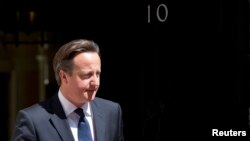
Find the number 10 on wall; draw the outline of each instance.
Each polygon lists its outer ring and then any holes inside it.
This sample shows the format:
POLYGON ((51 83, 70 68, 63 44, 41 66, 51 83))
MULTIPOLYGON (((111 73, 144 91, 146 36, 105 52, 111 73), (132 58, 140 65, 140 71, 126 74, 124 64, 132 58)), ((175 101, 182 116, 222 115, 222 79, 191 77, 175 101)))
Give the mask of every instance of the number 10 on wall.
POLYGON ((165 22, 168 16, 168 9, 166 5, 165 4, 161 4, 157 6, 156 9, 151 8, 151 5, 148 5, 147 8, 147 15, 148 13, 147 18, 147 22, 150 23, 151 23, 151 15, 154 16, 156 16, 156 19, 160 22, 165 22))

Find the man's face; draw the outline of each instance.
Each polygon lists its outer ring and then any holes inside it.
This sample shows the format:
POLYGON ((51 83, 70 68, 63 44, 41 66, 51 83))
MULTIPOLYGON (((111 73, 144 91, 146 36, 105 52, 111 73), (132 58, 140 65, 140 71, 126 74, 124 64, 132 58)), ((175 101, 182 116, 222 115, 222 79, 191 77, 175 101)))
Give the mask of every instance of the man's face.
POLYGON ((84 52, 86 53, 81 53, 74 57, 73 62, 73 67, 71 75, 67 73, 66 73, 64 81, 65 87, 63 88, 66 88, 65 97, 69 99, 71 102, 77 106, 82 106, 85 102, 93 100, 95 97, 100 84, 101 63, 101 62, 100 58, 98 54, 94 52, 84 52))

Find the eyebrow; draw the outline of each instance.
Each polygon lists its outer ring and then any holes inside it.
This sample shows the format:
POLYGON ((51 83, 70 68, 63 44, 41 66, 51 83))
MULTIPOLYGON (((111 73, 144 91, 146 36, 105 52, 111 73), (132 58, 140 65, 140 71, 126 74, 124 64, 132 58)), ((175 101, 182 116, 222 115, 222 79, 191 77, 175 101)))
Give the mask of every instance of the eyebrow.
MULTIPOLYGON (((84 70, 80 70, 79 73, 82 74, 86 74, 93 73, 93 71, 92 70, 88 71, 84 70)), ((97 72, 96 70, 96 73, 100 73, 102 72, 98 70, 97 72)))

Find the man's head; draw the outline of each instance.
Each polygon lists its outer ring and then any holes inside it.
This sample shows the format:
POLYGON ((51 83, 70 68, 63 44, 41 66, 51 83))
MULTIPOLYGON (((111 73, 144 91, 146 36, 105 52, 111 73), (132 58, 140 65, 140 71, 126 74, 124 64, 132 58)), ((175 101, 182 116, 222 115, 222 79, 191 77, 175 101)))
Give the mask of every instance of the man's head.
POLYGON ((77 106, 81 106, 83 104, 87 101, 93 100, 99 87, 100 83, 101 64, 99 48, 95 42, 88 40, 78 39, 80 40, 74 40, 64 45, 59 49, 55 55, 53 62, 53 66, 55 74, 55 77, 59 86, 65 97, 77 106))

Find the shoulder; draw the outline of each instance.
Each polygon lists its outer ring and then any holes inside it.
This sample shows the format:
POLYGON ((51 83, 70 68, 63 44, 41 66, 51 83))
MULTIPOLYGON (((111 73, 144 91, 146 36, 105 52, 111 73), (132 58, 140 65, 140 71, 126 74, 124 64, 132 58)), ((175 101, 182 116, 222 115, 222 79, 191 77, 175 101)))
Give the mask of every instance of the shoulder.
POLYGON ((47 99, 47 100, 34 104, 28 107, 22 109, 18 111, 18 114, 21 115, 26 115, 32 118, 38 118, 45 117, 52 114, 53 112, 52 113, 52 108, 51 103, 52 103, 51 99, 47 99))
POLYGON ((20 110, 19 111, 19 112, 23 112, 31 114, 31 113, 34 114, 38 111, 41 111, 42 109, 41 105, 38 103, 35 104, 30 106, 22 109, 20 110))
POLYGON ((106 99, 98 97, 97 96, 93 102, 94 103, 95 103, 101 106, 113 106, 111 107, 116 106, 114 107, 119 106, 120 106, 119 103, 106 99))
POLYGON ((112 119, 116 117, 121 117, 122 113, 122 110, 120 104, 117 102, 116 102, 109 100, 97 97, 91 102, 91 107, 95 115, 96 114, 105 115, 106 118, 106 115, 108 119, 112 119))
POLYGON ((48 114, 44 112, 40 105, 39 104, 35 104, 31 106, 20 110, 17 112, 16 121, 18 124, 19 125, 26 125, 32 127, 32 123, 33 125, 36 121, 40 121, 40 120, 45 118, 43 117, 48 117, 48 114))
POLYGON ((21 117, 29 117, 31 119, 38 119, 42 117, 44 117, 48 115, 48 112, 44 109, 43 109, 41 105, 37 104, 35 104, 31 106, 20 110, 18 112, 18 116, 21 117))
POLYGON ((103 111, 112 110, 116 110, 114 109, 118 110, 121 110, 120 104, 117 102, 106 99, 100 98, 101 97, 96 97, 94 101, 91 102, 91 105, 103 110, 103 111))

